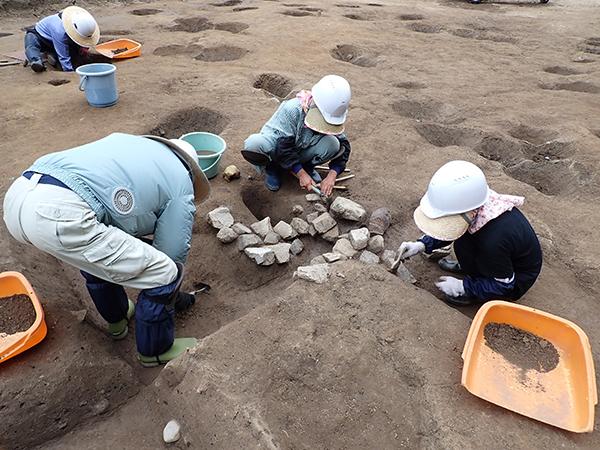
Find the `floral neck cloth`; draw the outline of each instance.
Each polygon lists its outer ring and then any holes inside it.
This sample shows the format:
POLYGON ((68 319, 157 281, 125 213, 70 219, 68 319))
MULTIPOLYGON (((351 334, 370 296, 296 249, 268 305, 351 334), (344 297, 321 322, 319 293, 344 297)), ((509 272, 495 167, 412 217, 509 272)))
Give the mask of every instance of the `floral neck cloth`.
POLYGON ((484 226, 485 224, 501 215, 504 212, 512 210, 513 207, 523 205, 525 199, 524 197, 508 195, 502 195, 490 190, 490 194, 486 203, 479 208, 477 215, 474 221, 468 229, 469 233, 473 234, 484 226))
POLYGON ((302 90, 298 92, 296 96, 300 101, 304 111, 306 113, 308 112, 310 104, 312 100, 312 95, 311 91, 303 90, 302 90))

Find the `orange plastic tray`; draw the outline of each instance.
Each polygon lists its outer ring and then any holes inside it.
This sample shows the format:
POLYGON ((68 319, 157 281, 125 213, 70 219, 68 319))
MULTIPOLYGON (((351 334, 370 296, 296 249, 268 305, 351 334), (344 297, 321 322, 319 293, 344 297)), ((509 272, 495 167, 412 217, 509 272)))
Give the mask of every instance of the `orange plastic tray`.
POLYGON ((591 432, 594 425, 594 408, 598 400, 594 366, 588 338, 581 328, 567 320, 529 307, 503 301, 490 301, 482 306, 474 318, 462 355, 464 362, 461 382, 471 393, 488 401, 523 415, 560 428, 575 432, 591 432), (524 370, 514 365, 486 345, 483 333, 484 327, 490 322, 505 323, 534 334, 550 342, 558 351, 559 359, 557 367, 547 372, 539 372, 535 370, 524 370))
POLYGON ((9 338, 0 342, 0 362, 3 362, 21 353, 42 341, 46 335, 47 331, 47 327, 44 318, 44 312, 41 304, 27 279, 21 274, 17 272, 4 272, 0 274, 0 297, 5 297, 17 294, 24 294, 28 295, 32 302, 36 312, 36 319, 32 326, 24 332, 16 333, 9 338))
POLYGON ((137 57, 141 54, 141 44, 131 40, 125 39, 116 40, 97 45, 93 48, 97 51, 108 58, 117 59, 137 57), (128 49, 116 54, 112 51, 119 49, 123 49, 124 48, 128 49))

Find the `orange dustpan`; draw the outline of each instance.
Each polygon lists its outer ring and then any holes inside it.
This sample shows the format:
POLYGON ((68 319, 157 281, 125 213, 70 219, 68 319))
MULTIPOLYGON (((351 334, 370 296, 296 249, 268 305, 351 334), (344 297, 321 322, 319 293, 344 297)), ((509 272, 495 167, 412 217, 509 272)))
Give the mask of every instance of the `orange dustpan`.
POLYGON ((128 39, 119 39, 94 46, 94 49, 103 55, 109 58, 116 59, 130 58, 139 56, 141 53, 141 44, 128 39))
POLYGON ((46 335, 47 331, 47 327, 44 318, 44 313, 41 304, 27 279, 21 274, 17 272, 4 272, 0 274, 0 297, 6 297, 18 294, 25 294, 31 299, 36 313, 36 318, 33 324, 28 330, 10 335, 6 338, 0 339, 0 362, 4 362, 10 358, 19 354, 32 347, 42 341, 46 335))
POLYGON ((464 362, 461 382, 471 393, 488 401, 523 415, 560 428, 575 432, 591 432, 594 425, 594 408, 598 401, 594 366, 588 338, 578 326, 564 319, 532 308, 503 301, 490 301, 482 306, 473 320, 462 355, 464 362), (484 328, 488 325, 507 324, 535 335, 553 345, 558 355, 557 363, 553 369, 547 371, 532 369, 525 370, 507 359, 504 355, 492 349, 484 336, 484 328))

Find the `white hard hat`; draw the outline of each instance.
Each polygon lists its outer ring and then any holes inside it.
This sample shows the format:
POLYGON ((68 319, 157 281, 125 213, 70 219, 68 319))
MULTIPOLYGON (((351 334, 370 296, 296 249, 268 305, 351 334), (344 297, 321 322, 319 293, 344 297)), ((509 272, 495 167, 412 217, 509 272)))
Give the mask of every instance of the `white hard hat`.
POLYGON ((314 85, 311 92, 315 103, 323 116, 326 122, 335 125, 340 125, 345 122, 351 95, 350 85, 343 77, 335 75, 327 75, 321 79, 318 83, 314 85))
POLYGON ((96 21, 92 15, 84 9, 76 6, 67 7, 61 14, 63 25, 69 37, 78 45, 84 47, 90 47, 94 46, 98 43, 100 35, 99 28, 96 21))
POLYGON ((465 161, 451 161, 440 168, 433 176, 429 184, 428 190, 421 200, 420 205, 422 212, 428 217, 432 219, 467 212, 480 207, 486 202, 489 196, 489 188, 484 174, 475 164, 465 161))

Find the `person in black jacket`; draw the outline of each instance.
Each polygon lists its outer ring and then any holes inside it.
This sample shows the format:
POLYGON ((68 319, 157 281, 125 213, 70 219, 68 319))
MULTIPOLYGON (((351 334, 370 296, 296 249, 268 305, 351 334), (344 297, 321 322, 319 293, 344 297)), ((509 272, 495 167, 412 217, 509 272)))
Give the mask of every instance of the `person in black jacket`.
POLYGON ((542 268, 542 251, 537 237, 531 225, 518 208, 524 201, 523 197, 498 194, 488 188, 483 172, 474 164, 464 161, 453 161, 441 167, 432 178, 428 190, 414 214, 415 223, 426 235, 415 242, 403 242, 398 251, 398 257, 403 260, 423 251, 427 253, 453 243, 457 261, 443 259, 439 261, 441 267, 452 272, 464 274, 463 280, 445 275, 436 285, 444 294, 444 301, 456 306, 464 306, 494 299, 515 301, 521 298, 534 284, 542 268))
POLYGON ((292 172, 299 180, 300 187, 310 189, 320 183, 322 193, 327 196, 332 193, 336 178, 345 169, 350 153, 350 145, 343 133, 351 93, 349 83, 343 78, 336 75, 327 75, 312 87, 312 91, 301 90, 294 99, 282 102, 278 109, 258 134, 254 134, 247 138, 242 155, 255 169, 260 175, 264 170, 266 186, 271 190, 278 191, 281 185, 281 171, 292 172), (314 167, 329 161, 329 172, 323 180, 314 167))

